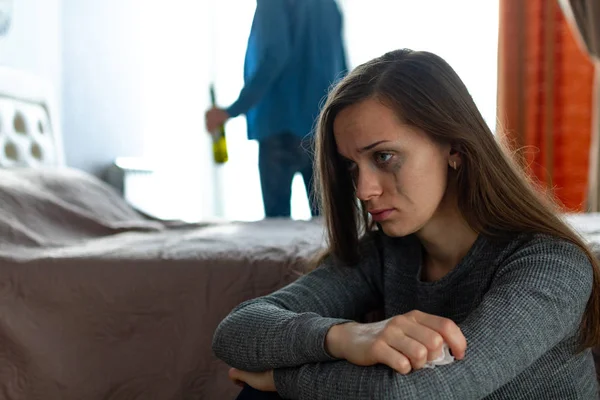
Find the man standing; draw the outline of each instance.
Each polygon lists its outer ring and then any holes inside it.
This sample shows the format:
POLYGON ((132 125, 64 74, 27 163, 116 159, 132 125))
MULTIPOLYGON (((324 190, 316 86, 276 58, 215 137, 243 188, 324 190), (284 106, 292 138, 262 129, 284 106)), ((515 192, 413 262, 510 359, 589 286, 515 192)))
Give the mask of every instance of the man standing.
POLYGON ((262 194, 266 217, 290 217, 291 182, 296 172, 300 172, 308 189, 310 207, 313 216, 319 213, 314 193, 312 157, 309 150, 312 137, 313 126, 318 115, 320 103, 327 93, 330 86, 347 72, 346 60, 342 36, 342 16, 335 0, 258 0, 246 52, 244 70, 244 86, 235 102, 226 109, 212 108, 206 112, 206 127, 210 133, 230 118, 246 113, 248 138, 259 142, 259 169, 262 194))

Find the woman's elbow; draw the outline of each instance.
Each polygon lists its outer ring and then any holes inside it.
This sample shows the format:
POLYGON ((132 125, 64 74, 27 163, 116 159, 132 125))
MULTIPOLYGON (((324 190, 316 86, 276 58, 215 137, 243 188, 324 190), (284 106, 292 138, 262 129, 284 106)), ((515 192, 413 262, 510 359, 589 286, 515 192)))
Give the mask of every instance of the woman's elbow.
POLYGON ((213 334, 211 347, 213 353, 216 357, 232 367, 240 369, 248 370, 251 366, 239 361, 249 357, 242 356, 248 352, 246 337, 247 331, 243 322, 244 318, 242 309, 247 305, 243 303, 237 307, 225 318, 218 325, 213 334))
POLYGON ((226 333, 227 329, 226 324, 227 326, 226 320, 223 320, 218 326, 213 334, 212 341, 212 350, 214 355, 218 358, 226 362, 227 362, 226 358, 228 358, 226 349, 229 347, 226 339, 227 335, 226 333))

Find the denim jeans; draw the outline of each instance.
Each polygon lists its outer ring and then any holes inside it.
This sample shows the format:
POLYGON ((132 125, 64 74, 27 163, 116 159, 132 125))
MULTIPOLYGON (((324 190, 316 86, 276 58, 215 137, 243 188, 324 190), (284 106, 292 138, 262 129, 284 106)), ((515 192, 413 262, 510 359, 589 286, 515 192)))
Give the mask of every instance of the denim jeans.
POLYGON ((251 387, 247 384, 235 400, 283 400, 276 392, 262 392, 251 387))
POLYGON ((298 136, 290 133, 282 133, 259 140, 259 170, 264 208, 266 217, 291 217, 291 188, 294 175, 299 171, 302 175, 308 194, 312 216, 320 215, 317 204, 314 198, 313 163, 310 142, 305 140, 298 136))

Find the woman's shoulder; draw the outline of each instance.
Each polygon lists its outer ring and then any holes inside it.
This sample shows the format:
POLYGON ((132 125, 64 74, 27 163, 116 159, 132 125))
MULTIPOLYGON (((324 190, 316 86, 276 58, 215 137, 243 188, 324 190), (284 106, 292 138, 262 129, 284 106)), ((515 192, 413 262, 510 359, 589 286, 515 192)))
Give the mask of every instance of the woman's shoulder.
POLYGON ((551 255, 555 257, 583 261, 589 262, 586 252, 582 246, 570 240, 553 235, 542 233, 523 233, 519 234, 515 234, 511 240, 505 240, 508 256, 518 257, 531 256, 535 258, 546 258, 551 255))
POLYGON ((513 239, 504 241, 502 245, 502 256, 498 265, 497 276, 510 275, 520 279, 530 278, 540 282, 546 279, 566 279, 584 283, 591 283, 593 279, 593 266, 588 254, 582 245, 566 239, 543 233, 526 233, 515 235, 513 239))

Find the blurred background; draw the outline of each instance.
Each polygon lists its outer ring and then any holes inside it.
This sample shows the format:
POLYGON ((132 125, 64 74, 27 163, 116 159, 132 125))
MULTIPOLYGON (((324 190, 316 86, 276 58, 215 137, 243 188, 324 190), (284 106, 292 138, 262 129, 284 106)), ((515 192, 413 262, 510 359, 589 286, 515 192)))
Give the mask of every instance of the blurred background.
MULTIPOLYGON (((204 127, 204 113, 210 105, 209 84, 214 81, 218 105, 226 106, 236 99, 243 84, 243 60, 256 2, 252 0, 4 0, 12 3, 10 28, 0 39, 0 64, 32 72, 52 82, 59 111, 67 165, 103 177, 116 160, 153 173, 126 175, 125 197, 138 208, 160 217, 193 221, 220 218, 250 221, 264 218, 257 164, 257 144, 246 139, 244 116, 233 119, 226 126, 230 161, 217 167, 212 160, 211 140, 204 127)), ((567 210, 583 211, 587 187, 592 115, 593 63, 565 16, 560 2, 537 0, 524 2, 512 0, 418 0, 338 0, 343 14, 348 65, 352 68, 387 51, 404 47, 434 52, 446 59, 463 79, 490 127, 496 132, 498 124, 517 146, 526 149, 525 158, 537 178, 556 191, 567 210)), ((304 184, 298 175, 293 183, 292 218, 309 219, 310 215, 304 184)))

